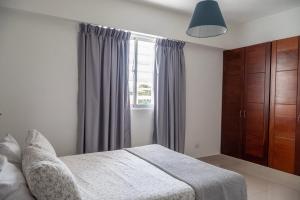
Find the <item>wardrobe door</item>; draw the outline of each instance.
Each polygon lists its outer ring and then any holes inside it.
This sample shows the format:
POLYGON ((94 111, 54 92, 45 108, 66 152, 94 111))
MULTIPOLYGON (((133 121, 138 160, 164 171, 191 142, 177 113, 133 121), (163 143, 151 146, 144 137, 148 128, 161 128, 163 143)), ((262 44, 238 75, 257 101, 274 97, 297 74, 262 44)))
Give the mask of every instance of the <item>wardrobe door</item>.
MULTIPOLYGON (((299 175, 300 177, 300 68, 298 71, 298 87, 297 104, 297 125, 295 139, 295 174, 299 175)), ((300 37, 298 37, 298 69, 300 66, 300 37)))
POLYGON ((269 115, 269 101, 270 79, 270 53, 271 47, 270 43, 265 43, 247 47, 245 49, 245 73, 244 106, 244 111, 243 115, 244 119, 244 137, 244 159, 261 164, 267 165, 268 161, 268 147, 269 115))
POLYGON ((276 169, 291 173, 295 173, 295 144, 296 128, 297 124, 296 120, 297 112, 297 88, 298 76, 299 46, 298 37, 285 39, 272 42, 272 54, 271 83, 271 96, 270 119, 269 158, 269 166, 276 169))
POLYGON ((232 156, 240 158, 242 155, 242 132, 241 128, 242 124, 241 118, 242 114, 241 109, 243 102, 242 89, 243 91, 244 67, 244 49, 237 49, 233 50, 224 51, 223 76, 223 92, 222 115, 222 130, 221 149, 222 153, 232 156))

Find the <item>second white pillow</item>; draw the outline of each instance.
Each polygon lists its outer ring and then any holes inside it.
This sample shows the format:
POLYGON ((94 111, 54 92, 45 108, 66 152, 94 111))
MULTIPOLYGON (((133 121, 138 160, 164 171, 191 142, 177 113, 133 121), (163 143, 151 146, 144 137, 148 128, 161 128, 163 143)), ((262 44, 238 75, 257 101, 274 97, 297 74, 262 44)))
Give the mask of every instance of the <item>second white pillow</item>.
POLYGON ((21 164, 21 149, 19 145, 15 139, 14 138, 14 137, 8 134, 4 137, 0 139, 0 154, 7 157, 8 162, 9 162, 15 165, 20 168, 21 164))
POLYGON ((56 156, 56 153, 53 147, 46 137, 41 133, 38 131, 34 129, 33 130, 29 130, 28 135, 25 142, 25 147, 29 146, 33 146, 40 149, 45 151, 51 154, 56 156))

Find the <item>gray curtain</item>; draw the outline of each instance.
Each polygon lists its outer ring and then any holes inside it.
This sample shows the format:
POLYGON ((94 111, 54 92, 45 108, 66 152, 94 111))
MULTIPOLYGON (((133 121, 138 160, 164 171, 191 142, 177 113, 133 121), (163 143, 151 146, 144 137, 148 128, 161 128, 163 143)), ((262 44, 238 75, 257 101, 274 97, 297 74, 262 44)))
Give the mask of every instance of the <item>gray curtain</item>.
POLYGON ((183 48, 185 44, 184 42, 167 40, 165 39, 160 39, 156 41, 155 65, 154 88, 154 127, 153 142, 160 144, 174 150, 182 153, 184 152, 185 136, 185 62, 183 48))
POLYGON ((103 28, 96 26, 81 24, 79 38, 79 80, 78 103, 78 129, 79 133, 78 142, 78 153, 85 153, 118 149, 126 147, 130 147, 131 143, 130 122, 130 108, 128 88, 129 43, 130 33, 113 29, 103 28))

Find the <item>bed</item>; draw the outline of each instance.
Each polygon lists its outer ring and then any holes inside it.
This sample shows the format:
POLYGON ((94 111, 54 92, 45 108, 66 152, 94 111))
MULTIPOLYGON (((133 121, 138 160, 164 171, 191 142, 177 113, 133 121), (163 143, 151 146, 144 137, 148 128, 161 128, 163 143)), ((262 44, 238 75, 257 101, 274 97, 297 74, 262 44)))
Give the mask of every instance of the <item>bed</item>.
POLYGON ((60 158, 68 167, 74 175, 76 179, 82 198, 88 200, 108 199, 111 200, 157 200, 155 199, 168 200, 247 200, 246 186, 244 178, 239 174, 213 166, 190 157, 173 151, 159 145, 148 145, 145 146, 113 151, 95 153, 62 157, 60 158))
POLYGON ((23 150, 12 136, 8 135, 0 140, 0 199, 9 200, 21 199, 26 200, 44 200, 48 199, 55 200, 246 200, 247 196, 245 180, 242 176, 236 173, 210 165, 188 156, 171 150, 159 145, 149 145, 119 150, 61 157, 57 157, 55 150, 51 144, 41 133, 36 130, 31 130, 26 138, 23 150))

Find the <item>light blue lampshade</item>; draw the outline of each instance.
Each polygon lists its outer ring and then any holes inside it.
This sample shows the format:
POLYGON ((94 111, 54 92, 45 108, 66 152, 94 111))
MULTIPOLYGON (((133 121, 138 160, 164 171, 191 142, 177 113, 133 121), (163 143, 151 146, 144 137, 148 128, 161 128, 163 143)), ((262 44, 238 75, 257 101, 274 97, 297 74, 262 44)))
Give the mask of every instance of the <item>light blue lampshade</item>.
POLYGON ((212 37, 216 36, 221 35, 227 32, 227 28, 225 22, 218 4, 217 1, 213 0, 205 0, 201 1, 197 4, 195 9, 189 26, 186 32, 189 35, 193 37, 203 38, 212 37))

